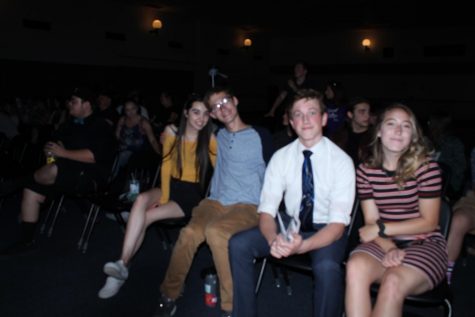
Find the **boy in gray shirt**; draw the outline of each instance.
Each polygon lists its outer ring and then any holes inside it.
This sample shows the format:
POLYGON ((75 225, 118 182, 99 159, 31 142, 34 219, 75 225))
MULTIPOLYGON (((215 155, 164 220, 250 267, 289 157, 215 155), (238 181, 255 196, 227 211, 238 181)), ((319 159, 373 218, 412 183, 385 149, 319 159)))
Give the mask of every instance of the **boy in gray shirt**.
POLYGON ((193 209, 191 221, 186 227, 182 229, 175 247, 163 282, 160 287, 162 296, 155 316, 173 316, 176 310, 175 300, 178 298, 198 247, 202 242, 206 241, 210 247, 220 284, 220 289, 222 316, 230 316, 232 309, 232 282, 228 254, 228 241, 233 234, 257 225, 258 221, 257 206, 263 181, 266 164, 272 153, 271 146, 272 142, 271 135, 266 131, 245 124, 240 117, 237 108, 239 102, 230 89, 216 87, 207 92, 204 99, 212 118, 219 120, 225 126, 217 132, 218 149, 216 166, 211 183, 210 196, 202 201, 193 209))

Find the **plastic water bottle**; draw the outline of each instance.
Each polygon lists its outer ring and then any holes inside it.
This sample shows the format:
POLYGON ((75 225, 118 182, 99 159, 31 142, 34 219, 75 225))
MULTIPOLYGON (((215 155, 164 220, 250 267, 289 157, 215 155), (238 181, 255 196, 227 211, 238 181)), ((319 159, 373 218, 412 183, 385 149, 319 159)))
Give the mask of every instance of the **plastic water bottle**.
POLYGON ((128 196, 129 200, 134 201, 140 192, 140 184, 139 180, 132 175, 132 177, 129 183, 129 191, 128 196))
POLYGON ((205 304, 209 307, 215 307, 217 303, 218 300, 217 295, 217 275, 213 273, 209 272, 211 273, 206 274, 204 283, 205 297, 205 304))

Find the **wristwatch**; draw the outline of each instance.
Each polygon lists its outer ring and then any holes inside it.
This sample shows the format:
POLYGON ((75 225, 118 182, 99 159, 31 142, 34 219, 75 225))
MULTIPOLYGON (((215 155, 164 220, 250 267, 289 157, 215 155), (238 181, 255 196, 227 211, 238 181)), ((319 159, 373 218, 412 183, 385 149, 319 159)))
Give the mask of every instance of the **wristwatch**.
POLYGON ((385 226, 384 222, 380 219, 379 218, 376 222, 376 224, 377 224, 379 228, 379 232, 378 233, 379 237, 385 238, 389 238, 388 237, 385 232, 385 226))

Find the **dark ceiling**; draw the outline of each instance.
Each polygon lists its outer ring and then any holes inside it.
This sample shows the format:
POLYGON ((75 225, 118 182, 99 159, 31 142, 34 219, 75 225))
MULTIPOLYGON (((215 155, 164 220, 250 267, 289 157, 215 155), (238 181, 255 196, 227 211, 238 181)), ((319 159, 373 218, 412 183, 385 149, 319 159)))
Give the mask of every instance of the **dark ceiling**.
POLYGON ((157 14, 173 15, 189 19, 197 19, 220 25, 225 25, 242 28, 251 32, 265 32, 283 34, 306 34, 318 31, 325 31, 335 29, 364 28, 403 28, 426 27, 475 27, 475 21, 469 7, 470 1, 455 0, 447 1, 403 0, 394 1, 374 0, 324 0, 297 1, 285 0, 243 0, 237 1, 163 0, 110 0, 131 5, 149 6, 157 9, 157 14))

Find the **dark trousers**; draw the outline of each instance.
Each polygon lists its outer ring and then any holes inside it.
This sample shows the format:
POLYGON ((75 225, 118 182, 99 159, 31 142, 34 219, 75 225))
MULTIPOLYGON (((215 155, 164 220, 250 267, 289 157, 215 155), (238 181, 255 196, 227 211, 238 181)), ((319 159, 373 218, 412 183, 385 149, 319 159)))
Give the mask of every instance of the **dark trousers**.
MULTIPOLYGON (((241 232, 233 236, 229 242, 229 254, 233 281, 240 281, 237 283, 233 283, 233 317, 252 317, 257 316, 257 307, 256 298, 254 291, 256 283, 254 259, 270 255, 270 248, 267 242, 257 227, 241 232)), ((344 305, 344 276, 342 263, 344 259, 347 240, 347 236, 345 233, 341 238, 330 245, 326 247, 309 252, 312 260, 312 268, 314 279, 313 301, 314 305, 313 312, 313 317, 330 317, 341 316, 344 305)), ((304 239, 311 236, 316 232, 306 232, 301 234, 304 239)), ((317 231, 326 225, 315 225, 317 231)))

